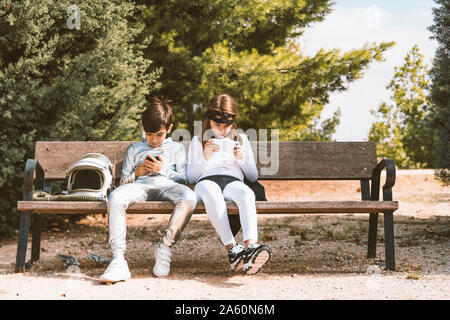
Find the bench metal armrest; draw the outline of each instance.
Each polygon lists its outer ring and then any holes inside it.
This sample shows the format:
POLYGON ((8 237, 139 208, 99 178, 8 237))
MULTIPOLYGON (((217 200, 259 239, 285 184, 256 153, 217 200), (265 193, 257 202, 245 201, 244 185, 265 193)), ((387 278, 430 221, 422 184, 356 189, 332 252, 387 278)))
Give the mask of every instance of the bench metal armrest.
POLYGON ((381 173, 383 169, 386 169, 386 179, 385 183, 383 187, 383 201, 392 201, 392 188, 395 184, 396 174, 395 163, 393 159, 382 159, 376 166, 373 170, 372 173, 371 201, 378 201, 379 199, 380 183, 381 173))
POLYGON ((32 197, 34 189, 34 182, 36 182, 36 188, 42 190, 44 189, 45 179, 44 174, 44 170, 38 161, 34 159, 28 159, 26 163, 24 174, 23 195, 23 200, 32 200, 32 197), (36 179, 34 179, 34 174, 36 171, 36 179))

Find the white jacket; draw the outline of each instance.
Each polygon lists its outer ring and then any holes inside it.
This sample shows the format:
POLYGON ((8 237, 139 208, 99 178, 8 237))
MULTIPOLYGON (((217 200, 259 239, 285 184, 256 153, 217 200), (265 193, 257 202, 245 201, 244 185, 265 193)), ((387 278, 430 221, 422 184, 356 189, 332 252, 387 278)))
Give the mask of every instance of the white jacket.
POLYGON ((209 160, 205 160, 203 152, 203 147, 197 136, 194 136, 189 147, 187 163, 187 177, 188 183, 193 183, 206 176, 219 175, 226 175, 235 177, 242 181, 246 178, 252 182, 256 181, 258 177, 258 173, 250 143, 246 135, 240 133, 243 143, 243 149, 244 155, 240 161, 233 155, 233 150, 235 142, 228 137, 221 139, 215 139, 217 144, 220 146, 220 150, 213 153, 209 160))

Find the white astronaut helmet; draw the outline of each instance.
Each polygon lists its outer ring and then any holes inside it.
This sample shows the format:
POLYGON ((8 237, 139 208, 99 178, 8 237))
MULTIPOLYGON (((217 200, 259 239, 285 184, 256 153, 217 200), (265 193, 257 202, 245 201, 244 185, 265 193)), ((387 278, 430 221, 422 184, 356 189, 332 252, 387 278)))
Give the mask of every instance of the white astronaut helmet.
POLYGON ((98 153, 89 153, 84 155, 81 159, 74 163, 70 168, 66 170, 67 184, 67 195, 73 195, 102 197, 106 202, 108 194, 114 189, 114 181, 112 169, 113 165, 109 159, 105 155, 98 153))

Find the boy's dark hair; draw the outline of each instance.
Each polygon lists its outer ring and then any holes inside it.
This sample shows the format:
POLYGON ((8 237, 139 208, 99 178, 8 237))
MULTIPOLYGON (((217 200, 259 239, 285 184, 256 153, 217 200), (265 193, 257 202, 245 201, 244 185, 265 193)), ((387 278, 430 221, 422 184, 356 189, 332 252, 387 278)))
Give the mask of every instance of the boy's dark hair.
POLYGON ((148 133, 154 133, 159 131, 164 126, 167 130, 172 122, 172 110, 169 104, 172 101, 164 99, 161 100, 156 97, 153 97, 153 100, 143 113, 142 116, 142 122, 144 130, 148 133))

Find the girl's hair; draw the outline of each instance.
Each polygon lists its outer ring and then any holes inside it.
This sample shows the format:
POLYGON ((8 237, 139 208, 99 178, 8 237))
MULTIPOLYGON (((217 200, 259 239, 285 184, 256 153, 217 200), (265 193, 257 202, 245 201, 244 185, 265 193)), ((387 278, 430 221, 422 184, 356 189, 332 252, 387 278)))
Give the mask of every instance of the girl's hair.
MULTIPOLYGON (((238 105, 231 95, 227 94, 221 94, 215 96, 210 100, 206 106, 205 114, 203 119, 201 136, 202 146, 204 146, 205 132, 210 129, 210 118, 206 115, 208 111, 216 111, 227 114, 235 116, 239 115, 238 105)), ((236 125, 233 121, 232 128, 230 135, 232 138, 237 137, 236 125)))
POLYGON ((148 133, 154 133, 159 131, 164 126, 167 130, 172 122, 172 110, 170 106, 171 101, 163 98, 161 100, 154 96, 151 102, 146 109, 142 115, 142 122, 144 130, 148 133))

